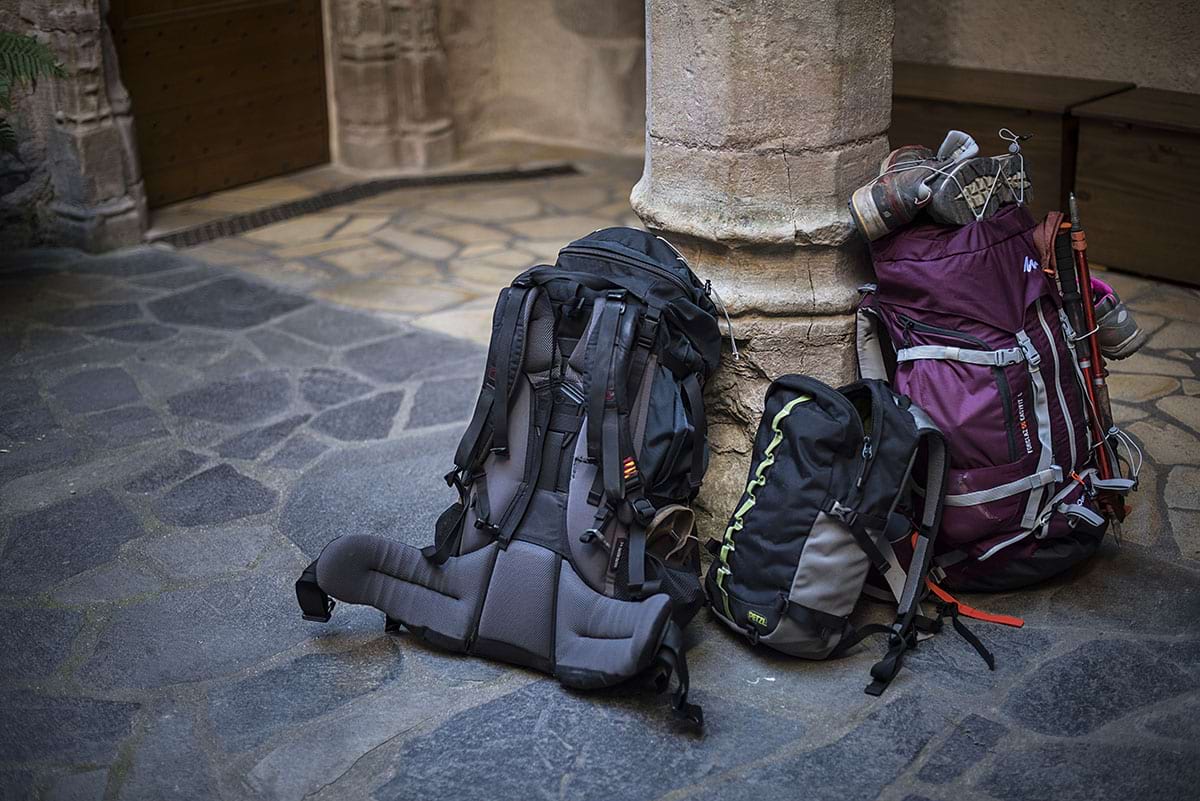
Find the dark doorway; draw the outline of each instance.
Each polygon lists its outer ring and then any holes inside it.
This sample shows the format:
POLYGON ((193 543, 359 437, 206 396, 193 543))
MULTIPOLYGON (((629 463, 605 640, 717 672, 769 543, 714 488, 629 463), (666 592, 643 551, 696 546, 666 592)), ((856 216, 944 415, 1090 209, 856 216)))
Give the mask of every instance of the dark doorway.
POLYGON ((154 207, 322 163, 330 158, 320 0, 112 0, 110 18, 122 80, 132 99, 139 154, 150 207, 154 207))

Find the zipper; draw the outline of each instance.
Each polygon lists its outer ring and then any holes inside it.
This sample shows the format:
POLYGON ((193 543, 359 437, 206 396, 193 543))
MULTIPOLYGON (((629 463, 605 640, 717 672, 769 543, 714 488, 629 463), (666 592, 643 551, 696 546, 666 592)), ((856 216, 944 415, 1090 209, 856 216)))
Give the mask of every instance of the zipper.
POLYGON ((672 282, 687 293, 691 297, 695 297, 698 290, 675 273, 662 267, 647 259, 641 259, 612 249, 600 247, 568 246, 560 253, 589 255, 620 262, 651 272, 672 282))
POLYGON ((874 455, 871 436, 869 434, 864 436, 861 454, 863 464, 860 469, 855 484, 856 489, 861 489, 865 481, 867 471, 874 455))
POLYGON ((1074 426, 1073 421, 1067 406, 1060 375, 1061 367, 1056 343, 1051 330, 1042 310, 1040 298, 1035 304, 1040 323, 1049 343, 1054 365, 1054 380, 1056 392, 1067 430, 1071 463, 1071 470, 1075 469, 1077 456, 1074 426))
MULTIPOLYGON (((1015 462, 1019 457, 1014 422, 1012 416, 1012 396, 1010 384, 1002 367, 995 366, 991 367, 1004 406, 1004 419, 1009 448, 1009 462, 1015 462)), ((906 344, 912 344, 907 332, 911 330, 922 331, 947 338, 970 343, 983 350, 993 349, 982 339, 950 329, 931 325, 917 321, 901 313, 899 317, 906 332, 906 344)))

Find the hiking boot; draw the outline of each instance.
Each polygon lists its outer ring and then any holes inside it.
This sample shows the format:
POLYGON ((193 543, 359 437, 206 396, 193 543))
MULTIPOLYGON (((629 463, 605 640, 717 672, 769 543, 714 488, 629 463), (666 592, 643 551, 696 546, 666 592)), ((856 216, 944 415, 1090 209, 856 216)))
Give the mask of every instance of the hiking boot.
POLYGON ((932 151, 921 146, 909 145, 894 150, 881 164, 880 176, 853 192, 849 207, 856 227, 869 240, 873 241, 911 222, 928 202, 932 193, 927 181, 937 177, 932 151))
POLYGON ((962 225, 984 219, 996 213, 1002 206, 1016 202, 1016 197, 1005 176, 1005 163, 1001 159, 988 157, 973 157, 944 168, 931 184, 933 193, 928 206, 930 217, 937 222, 945 224, 962 225))
POLYGON ((1092 278, 1091 283, 1097 326, 1098 330, 1097 334, 1101 352, 1107 359, 1120 360, 1132 355, 1145 344, 1147 337, 1112 287, 1096 278, 1092 278))

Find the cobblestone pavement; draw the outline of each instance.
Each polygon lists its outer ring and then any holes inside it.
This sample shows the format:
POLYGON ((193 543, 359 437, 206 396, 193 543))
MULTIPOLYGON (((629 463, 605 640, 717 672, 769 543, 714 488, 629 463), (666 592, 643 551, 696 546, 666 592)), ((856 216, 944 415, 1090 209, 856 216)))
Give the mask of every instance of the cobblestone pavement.
POLYGON ((1118 415, 1148 451, 1143 483, 1122 539, 1074 574, 1035 590, 975 600, 984 608, 1026 616, 1026 628, 973 627, 998 657, 997 671, 987 672, 968 645, 950 634, 925 642, 884 697, 861 692, 880 643, 834 663, 801 663, 750 650, 704 616, 692 627, 691 678, 709 721, 703 738, 679 732, 660 697, 638 689, 579 695, 534 672, 440 653, 384 631, 379 612, 342 605, 327 626, 301 621, 290 586, 303 565, 328 539, 350 531, 378 532, 423 545, 450 493, 440 480, 474 399, 484 354, 477 340, 498 286, 575 235, 626 219, 629 178, 618 172, 488 186, 458 186, 385 197, 183 252, 145 247, 94 258, 58 249, 7 255, 0 270, 0 612, 0 797, 62 799, 254 799, 605 798, 1161 799, 1193 798, 1200 779, 1200 336, 1197 292, 1111 275, 1154 336, 1145 352, 1121 364, 1112 382, 1118 415))

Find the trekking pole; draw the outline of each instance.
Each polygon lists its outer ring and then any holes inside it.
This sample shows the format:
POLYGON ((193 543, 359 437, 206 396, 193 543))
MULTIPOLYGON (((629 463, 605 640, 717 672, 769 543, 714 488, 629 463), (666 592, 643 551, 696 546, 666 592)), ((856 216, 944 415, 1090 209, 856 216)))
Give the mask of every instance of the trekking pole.
MULTIPOLYGON (((1069 209, 1071 221, 1070 236, 1085 333, 1080 337, 1086 341, 1089 366, 1085 370, 1089 398, 1094 412, 1092 429, 1097 438, 1097 467, 1100 478, 1105 480, 1115 478, 1114 470, 1107 443, 1107 433, 1112 427, 1112 412, 1106 381, 1106 371, 1099 344, 1087 251, 1086 236, 1081 225, 1078 204, 1072 192, 1069 196, 1069 209)), ((1125 506, 1119 498, 1113 498, 1111 493, 1103 493, 1100 498, 1101 504, 1109 514, 1120 520, 1124 518, 1125 506)))

